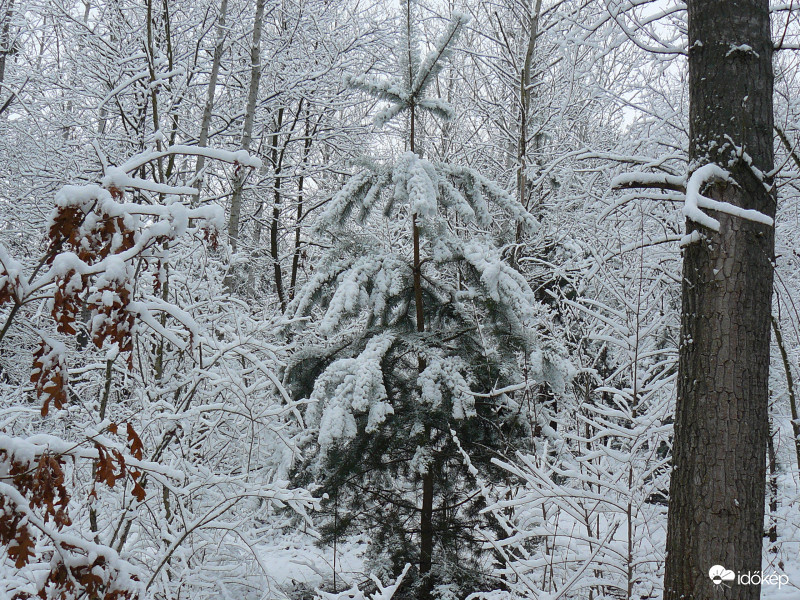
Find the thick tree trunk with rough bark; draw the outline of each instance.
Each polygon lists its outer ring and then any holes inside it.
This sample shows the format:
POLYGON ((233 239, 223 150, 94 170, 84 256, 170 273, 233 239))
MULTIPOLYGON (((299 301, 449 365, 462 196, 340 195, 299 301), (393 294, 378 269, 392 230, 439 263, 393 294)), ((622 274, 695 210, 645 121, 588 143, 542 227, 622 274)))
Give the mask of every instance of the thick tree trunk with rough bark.
MULTIPOLYGON (((716 564, 736 572, 760 571, 763 544, 768 424, 768 385, 774 234, 771 226, 710 210, 706 211, 720 222, 719 233, 689 221, 688 231, 699 231, 701 238, 685 247, 682 288, 682 324, 665 576, 665 600, 759 599, 760 587, 730 581, 715 586, 707 571, 716 564)), ((711 198, 775 217, 776 201, 767 173, 773 169, 773 73, 768 0, 689 0, 690 149, 691 171, 712 162, 727 170, 736 184, 712 182, 701 192, 711 198)))

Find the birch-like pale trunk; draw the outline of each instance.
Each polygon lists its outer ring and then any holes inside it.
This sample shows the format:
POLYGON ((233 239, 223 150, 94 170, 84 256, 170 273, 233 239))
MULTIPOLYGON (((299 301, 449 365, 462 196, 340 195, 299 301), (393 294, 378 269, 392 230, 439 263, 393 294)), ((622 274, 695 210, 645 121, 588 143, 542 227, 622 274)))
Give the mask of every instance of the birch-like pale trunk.
POLYGON ((4 83, 7 58, 13 51, 10 35, 14 4, 15 0, 8 0, 5 11, 2 16, 2 22, 0 25, 0 84, 4 83))
MULTIPOLYGON (((256 5, 251 48, 251 76, 246 106, 240 146, 244 150, 249 151, 252 140, 252 135, 256 104, 261 75, 261 40, 263 20, 266 0, 257 0, 256 5)), ((241 214, 242 196, 243 188, 247 172, 243 167, 238 166, 235 175, 228 226, 228 234, 231 251, 235 253, 238 247, 239 229, 241 214)))
POLYGON ((518 198, 521 205, 527 207, 528 202, 527 193, 527 175, 526 171, 527 165, 529 122, 531 99, 531 74, 536 45, 538 39, 539 23, 542 0, 536 0, 530 18, 530 32, 525 57, 520 76, 520 125, 519 129, 517 162, 518 162, 517 178, 518 198))
MULTIPOLYGON (((202 148, 207 146, 209 129, 214 106, 216 90, 220 66, 227 36, 226 31, 226 20, 228 0, 221 0, 216 31, 216 42, 213 55, 205 105, 201 121, 200 131, 198 139, 198 146, 202 148)), ((194 183, 199 192, 202 186, 203 172, 205 165, 205 156, 199 156, 196 161, 194 183)))
MULTIPOLYGON (((531 74, 537 41, 539 36, 539 24, 542 0, 535 0, 535 5, 530 15, 530 32, 524 60, 520 76, 519 100, 520 104, 520 117, 517 150, 517 184, 518 202, 528 210, 529 206, 527 170, 528 164, 529 121, 531 106, 531 74)), ((522 233, 522 226, 518 223, 516 233, 517 244, 521 241, 522 233)))

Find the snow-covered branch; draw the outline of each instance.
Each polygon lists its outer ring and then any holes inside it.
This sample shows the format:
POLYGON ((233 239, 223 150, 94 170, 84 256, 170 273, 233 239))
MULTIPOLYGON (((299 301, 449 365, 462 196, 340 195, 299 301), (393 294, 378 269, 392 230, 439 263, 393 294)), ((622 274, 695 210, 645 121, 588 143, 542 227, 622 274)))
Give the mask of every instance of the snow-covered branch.
POLYGON ((689 178, 686 187, 686 197, 683 212, 686 218, 714 231, 719 231, 720 222, 702 211, 704 208, 731 215, 739 218, 771 226, 775 223, 772 218, 756 210, 742 208, 726 202, 717 201, 702 195, 701 191, 707 183, 720 182, 736 185, 729 172, 715 164, 710 163, 695 170, 689 178))

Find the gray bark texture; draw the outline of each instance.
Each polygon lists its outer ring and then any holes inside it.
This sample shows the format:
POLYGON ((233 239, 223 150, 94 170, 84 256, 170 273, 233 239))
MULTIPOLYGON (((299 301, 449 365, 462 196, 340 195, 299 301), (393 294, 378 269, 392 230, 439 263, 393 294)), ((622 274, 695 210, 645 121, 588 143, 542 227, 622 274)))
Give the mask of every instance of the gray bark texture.
POLYGON ((11 23, 13 15, 14 0, 8 0, 2 15, 2 22, 0 22, 0 84, 4 83, 7 57, 13 52, 12 43, 10 37, 11 23))
MULTIPOLYGON (((683 268, 681 340, 669 510, 664 600, 759 599, 761 586, 741 585, 736 581, 715 585, 708 575, 709 568, 717 564, 736 572, 761 571, 764 524, 768 422, 768 386, 774 245, 774 227, 713 211, 707 211, 721 223, 719 233, 687 221, 688 231, 699 230, 703 239, 685 247, 683 268)), ((708 197, 775 217, 776 199, 770 178, 759 176, 773 169, 773 69, 768 0, 688 0, 691 170, 713 162, 729 172, 737 184, 711 183, 702 191, 708 197)))
MULTIPOLYGON (((251 50, 251 75, 241 139, 241 148, 249 152, 252 139, 252 133, 261 74, 261 38, 266 0, 256 0, 256 5, 251 50)), ((234 178, 228 227, 229 242, 233 253, 237 250, 239 238, 239 230, 243 189, 248 170, 239 165, 234 178)))
MULTIPOLYGON (((198 141, 198 146, 202 148, 207 147, 209 131, 215 100, 216 89, 221 61, 225 46, 226 36, 226 22, 228 0, 221 0, 219 14, 217 19, 216 40, 208 86, 206 102, 203 113, 198 141)), ((195 174, 195 185, 199 193, 202 187, 202 174, 205 164, 205 157, 199 156, 196 163, 195 174)))

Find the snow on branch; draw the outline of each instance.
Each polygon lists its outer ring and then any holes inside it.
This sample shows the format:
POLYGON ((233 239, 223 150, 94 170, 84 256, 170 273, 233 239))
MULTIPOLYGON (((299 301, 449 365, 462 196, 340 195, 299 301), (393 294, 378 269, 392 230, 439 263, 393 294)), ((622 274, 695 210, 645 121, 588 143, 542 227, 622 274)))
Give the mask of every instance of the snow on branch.
POLYGON ((26 437, 15 437, 0 433, 0 452, 17 461, 28 464, 32 464, 45 454, 67 456, 75 460, 79 459, 93 461, 101 457, 96 444, 101 444, 105 448, 118 452, 123 456, 125 464, 148 473, 162 482, 170 479, 178 481, 185 479, 186 475, 183 471, 159 463, 137 458, 129 453, 124 446, 99 433, 95 432, 91 437, 87 436, 85 443, 77 443, 63 439, 57 436, 43 433, 39 433, 26 437))
POLYGON ((344 82, 347 86, 367 93, 379 100, 384 100, 396 103, 402 103, 408 100, 408 91, 403 89, 402 85, 398 81, 379 78, 366 74, 356 76, 346 75, 344 78, 344 82))
POLYGON ((434 48, 424 59, 412 83, 412 89, 415 95, 421 95, 438 74, 444 68, 446 60, 452 55, 453 45, 465 25, 469 22, 470 18, 466 13, 458 12, 453 12, 448 26, 436 41, 434 48))
POLYGON ((742 208, 726 202, 719 202, 703 195, 699 192, 706 183, 718 181, 736 184, 728 172, 714 163, 702 166, 693 172, 686 186, 686 195, 683 213, 689 219, 713 231, 719 231, 720 222, 706 214, 702 209, 710 209, 744 219, 771 226, 775 223, 772 218, 756 210, 742 208))
POLYGON ((675 191, 685 193, 686 189, 686 182, 684 177, 676 176, 663 173, 629 172, 617 176, 611 180, 611 189, 618 190, 640 188, 650 189, 651 188, 675 191))
MULTIPOLYGON (((399 64, 401 77, 387 78, 380 78, 370 75, 346 76, 344 81, 349 87, 360 90, 379 100, 385 101, 389 104, 375 115, 374 120, 376 126, 381 127, 404 110, 418 108, 444 120, 452 119, 456 113, 450 104, 441 99, 423 97, 426 91, 445 66, 454 49, 453 44, 471 18, 464 13, 454 12, 446 29, 436 40, 433 50, 420 61, 418 44, 413 31, 404 34, 402 38, 399 64)), ((407 4, 405 19, 410 23, 411 4, 407 4)))
POLYGON ((407 563, 403 570, 394 583, 384 586, 376 576, 372 575, 370 576, 377 587, 376 592, 369 597, 355 585, 351 589, 338 593, 328 593, 318 590, 316 600, 391 600, 401 584, 411 565, 407 563))
MULTIPOLYGON (((70 575, 74 576, 90 568, 92 574, 103 583, 103 579, 113 583, 114 588, 120 590, 119 596, 126 597, 125 590, 136 591, 140 586, 137 580, 140 579, 141 570, 122 558, 113 548, 99 544, 70 533, 61 531, 57 524, 50 526, 47 519, 39 516, 31 507, 31 502, 13 485, 0 481, 0 497, 10 501, 11 506, 5 505, 4 509, 8 512, 18 512, 23 516, 25 523, 33 526, 54 544, 56 552, 51 562, 57 565, 60 560, 70 567, 70 575), (103 561, 98 561, 99 556, 103 561)), ((25 563, 17 562, 17 568, 21 568, 25 563)), ((46 583, 51 583, 48 576, 46 583)), ((83 577, 80 582, 85 585, 83 577)))
POLYGON ((198 195, 199 191, 194 186, 174 186, 134 177, 130 174, 148 163, 172 155, 195 156, 202 157, 252 168, 258 168, 262 167, 262 162, 258 157, 252 156, 245 150, 232 151, 196 146, 177 144, 168 147, 161 151, 142 152, 132 157, 120 166, 112 166, 106 167, 101 183, 104 188, 123 190, 130 188, 164 194, 183 195, 198 195))
POLYGON ((110 189, 115 188, 119 190, 131 189, 137 189, 156 193, 176 195, 196 195, 200 193, 196 188, 189 186, 174 186, 134 177, 128 175, 125 171, 118 167, 107 167, 102 182, 103 188, 110 189))
POLYGON ((161 151, 145 152, 135 155, 117 168, 128 174, 148 163, 172 155, 200 156, 229 163, 233 163, 252 168, 258 168, 262 167, 262 161, 257 157, 252 156, 245 150, 240 150, 235 152, 211 148, 178 144, 167 147, 161 151))

